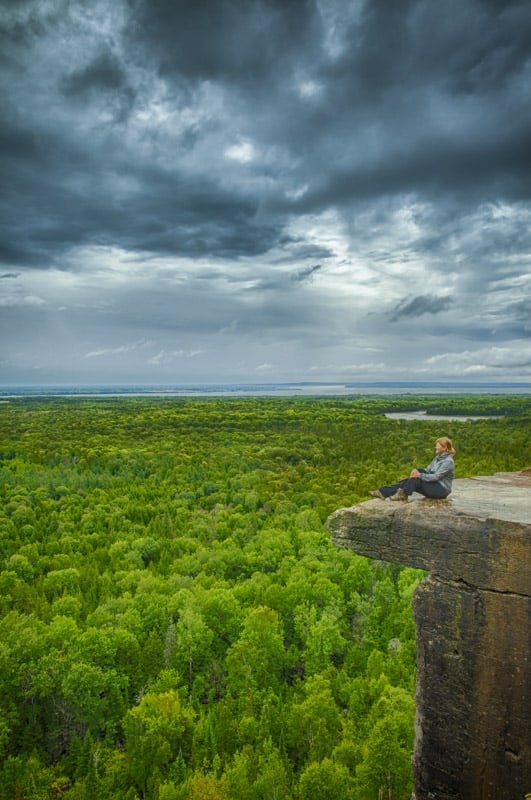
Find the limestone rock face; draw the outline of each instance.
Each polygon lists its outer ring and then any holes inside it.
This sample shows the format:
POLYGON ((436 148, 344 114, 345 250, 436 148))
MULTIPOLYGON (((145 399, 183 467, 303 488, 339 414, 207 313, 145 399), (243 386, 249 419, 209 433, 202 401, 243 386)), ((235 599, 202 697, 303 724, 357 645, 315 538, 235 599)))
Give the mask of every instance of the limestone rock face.
POLYGON ((521 472, 454 481, 454 490, 448 500, 413 499, 408 503, 372 500, 334 512, 327 522, 334 544, 349 548, 362 555, 427 570, 430 576, 418 586, 414 598, 417 644, 416 733, 414 760, 415 800, 518 800, 531 792, 531 474, 521 472))

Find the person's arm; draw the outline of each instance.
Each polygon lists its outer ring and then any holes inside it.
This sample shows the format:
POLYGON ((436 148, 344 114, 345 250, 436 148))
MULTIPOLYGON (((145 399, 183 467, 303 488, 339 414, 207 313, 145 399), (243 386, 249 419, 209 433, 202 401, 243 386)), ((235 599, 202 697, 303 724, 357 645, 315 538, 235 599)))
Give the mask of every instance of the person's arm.
POLYGON ((410 477, 415 478, 422 478, 424 474, 428 472, 432 466, 433 462, 431 463, 429 467, 425 468, 415 468, 411 471, 410 476, 410 477))
POLYGON ((427 469, 419 474, 417 477, 426 482, 437 482, 446 476, 454 472, 455 467, 453 457, 449 456, 442 459, 434 459, 427 469))

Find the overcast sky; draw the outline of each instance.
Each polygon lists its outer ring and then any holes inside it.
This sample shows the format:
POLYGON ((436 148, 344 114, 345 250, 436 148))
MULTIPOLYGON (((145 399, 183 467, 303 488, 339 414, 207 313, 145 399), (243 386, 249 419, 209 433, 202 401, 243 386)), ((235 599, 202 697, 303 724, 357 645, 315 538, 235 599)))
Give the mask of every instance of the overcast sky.
POLYGON ((146 383, 417 380, 531 381, 531 4, 526 0, 23 0, 2 0, 0 7, 0 383, 146 383))

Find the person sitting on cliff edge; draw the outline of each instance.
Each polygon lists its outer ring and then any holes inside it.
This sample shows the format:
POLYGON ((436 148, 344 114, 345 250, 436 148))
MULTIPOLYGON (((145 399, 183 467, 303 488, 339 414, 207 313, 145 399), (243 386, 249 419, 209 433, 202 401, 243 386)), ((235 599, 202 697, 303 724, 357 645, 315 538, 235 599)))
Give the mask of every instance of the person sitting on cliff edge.
POLYGON ((445 436, 436 440, 435 447, 436 455, 428 467, 411 470, 410 477, 401 480, 389 486, 384 486, 369 492, 370 495, 383 500, 389 498, 393 501, 407 501, 409 496, 414 492, 418 492, 428 498, 437 499, 444 499, 450 494, 455 473, 455 466, 453 457, 455 453, 451 440, 445 436))

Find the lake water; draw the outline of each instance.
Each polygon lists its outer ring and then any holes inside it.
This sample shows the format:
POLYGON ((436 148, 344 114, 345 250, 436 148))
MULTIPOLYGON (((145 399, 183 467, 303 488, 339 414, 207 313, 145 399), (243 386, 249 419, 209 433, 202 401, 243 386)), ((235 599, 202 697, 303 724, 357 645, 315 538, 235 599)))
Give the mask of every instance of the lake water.
MULTIPOLYGON (((64 397, 73 396, 96 397, 146 396, 163 397, 230 397, 239 396, 290 397, 381 395, 459 395, 463 394, 500 395, 531 395, 531 383, 485 383, 425 382, 371 382, 349 383, 287 382, 256 384, 248 383, 230 384, 143 385, 64 385, 0 386, 0 398, 9 398, 33 396, 51 396, 64 397)), ((431 419, 424 414, 422 419, 431 419)))
MULTIPOLYGON (((481 420, 492 419, 495 417, 489 416, 450 415, 432 415, 419 411, 414 412, 394 412, 386 413, 385 417, 396 420, 415 420, 428 421, 432 420, 437 421, 460 421, 481 420)), ((500 419, 501 417, 497 415, 496 419, 500 419)))

